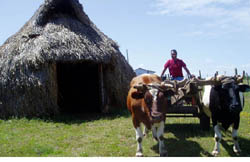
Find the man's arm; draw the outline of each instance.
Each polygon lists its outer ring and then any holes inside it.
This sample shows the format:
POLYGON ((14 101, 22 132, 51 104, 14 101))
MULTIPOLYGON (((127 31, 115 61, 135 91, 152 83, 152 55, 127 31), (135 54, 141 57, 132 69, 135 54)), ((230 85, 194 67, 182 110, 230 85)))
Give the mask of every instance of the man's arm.
POLYGON ((190 72, 185 63, 181 60, 182 62, 182 66, 185 70, 188 75, 188 78, 191 78, 192 76, 190 72))
POLYGON ((186 66, 182 67, 184 68, 188 75, 188 77, 191 77, 191 73, 190 72, 186 66))
POLYGON ((165 66, 161 74, 161 78, 162 78, 164 74, 167 69, 165 66))
POLYGON ((169 59, 164 66, 164 68, 161 74, 161 78, 162 78, 165 72, 169 66, 169 59))

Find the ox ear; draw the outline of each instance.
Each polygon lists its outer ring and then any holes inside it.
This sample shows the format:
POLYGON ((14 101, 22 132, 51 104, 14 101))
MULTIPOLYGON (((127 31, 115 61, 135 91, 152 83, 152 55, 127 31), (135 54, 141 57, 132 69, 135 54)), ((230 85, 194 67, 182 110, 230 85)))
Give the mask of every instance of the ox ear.
POLYGON ((239 85, 239 91, 242 92, 250 92, 250 86, 245 84, 241 84, 243 85, 239 85))
POLYGON ((136 99, 140 99, 144 98, 144 93, 136 91, 137 92, 134 92, 131 94, 132 98, 136 99))

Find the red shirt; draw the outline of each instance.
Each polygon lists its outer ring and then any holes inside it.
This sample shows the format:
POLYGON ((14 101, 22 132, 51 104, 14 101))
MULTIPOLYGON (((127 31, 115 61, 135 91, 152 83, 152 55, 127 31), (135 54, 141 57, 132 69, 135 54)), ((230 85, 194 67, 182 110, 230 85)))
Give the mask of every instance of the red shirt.
POLYGON ((182 68, 182 67, 186 67, 186 65, 182 60, 178 59, 177 58, 175 62, 173 59, 169 59, 171 60, 168 60, 164 66, 165 68, 169 68, 170 75, 173 77, 183 77, 182 68))

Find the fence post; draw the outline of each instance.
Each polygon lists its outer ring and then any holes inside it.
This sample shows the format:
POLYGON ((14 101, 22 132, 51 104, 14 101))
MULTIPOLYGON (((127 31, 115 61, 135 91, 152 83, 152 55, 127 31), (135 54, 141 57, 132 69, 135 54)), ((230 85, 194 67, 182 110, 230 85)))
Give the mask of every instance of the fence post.
POLYGON ((249 78, 248 73, 246 73, 247 81, 248 86, 249 84, 249 78))
POLYGON ((237 76, 238 75, 237 70, 237 68, 235 68, 235 76, 237 76))

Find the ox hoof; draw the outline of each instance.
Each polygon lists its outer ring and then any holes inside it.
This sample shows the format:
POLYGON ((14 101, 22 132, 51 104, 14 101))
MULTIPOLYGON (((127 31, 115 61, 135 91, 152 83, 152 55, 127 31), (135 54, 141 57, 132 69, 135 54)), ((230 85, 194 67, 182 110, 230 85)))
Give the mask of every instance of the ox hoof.
POLYGON ((162 153, 160 153, 160 157, 167 157, 168 155, 168 153, 166 152, 162 153))
POLYGON ((215 150, 213 152, 212 150, 212 155, 216 157, 217 156, 219 155, 219 151, 215 150))
POLYGON ((149 132, 148 130, 144 130, 143 135, 145 137, 147 137, 149 132))
POLYGON ((233 146, 233 149, 234 153, 238 154, 237 155, 241 153, 241 149, 236 147, 237 146, 233 146))
POLYGON ((157 137, 153 135, 154 140, 157 142, 158 142, 158 138, 157 137))
POLYGON ((143 156, 142 152, 136 152, 136 157, 143 157, 143 156))

